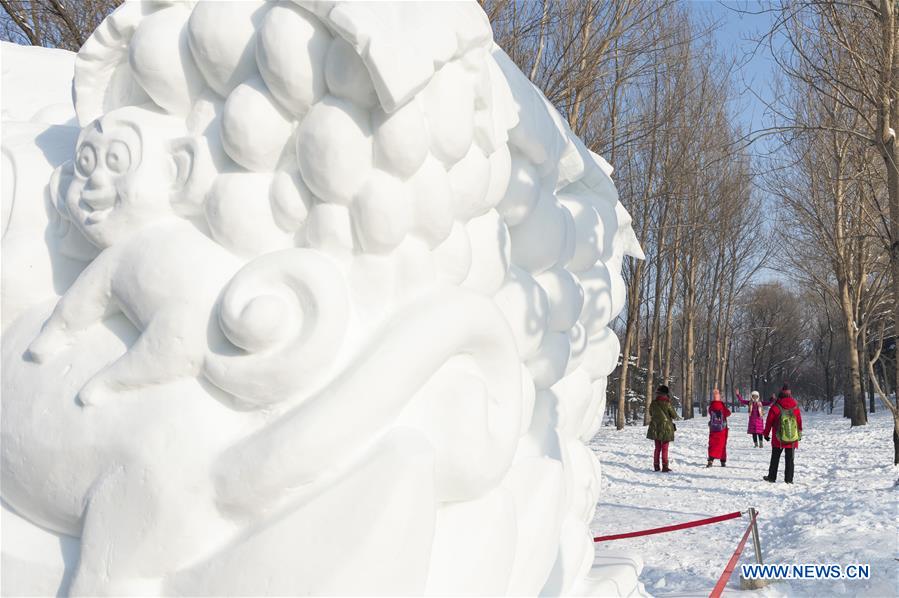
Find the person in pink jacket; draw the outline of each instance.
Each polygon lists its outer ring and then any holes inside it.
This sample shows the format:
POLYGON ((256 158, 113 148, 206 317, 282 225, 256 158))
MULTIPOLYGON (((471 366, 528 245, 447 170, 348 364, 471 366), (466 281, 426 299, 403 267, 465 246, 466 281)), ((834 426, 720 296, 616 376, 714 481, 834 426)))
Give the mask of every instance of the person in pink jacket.
POLYGON ((749 420, 747 433, 752 435, 755 447, 764 447, 765 407, 769 406, 774 402, 774 398, 764 401, 760 400, 760 393, 752 390, 750 400, 743 399, 738 389, 735 394, 741 405, 749 405, 749 420))

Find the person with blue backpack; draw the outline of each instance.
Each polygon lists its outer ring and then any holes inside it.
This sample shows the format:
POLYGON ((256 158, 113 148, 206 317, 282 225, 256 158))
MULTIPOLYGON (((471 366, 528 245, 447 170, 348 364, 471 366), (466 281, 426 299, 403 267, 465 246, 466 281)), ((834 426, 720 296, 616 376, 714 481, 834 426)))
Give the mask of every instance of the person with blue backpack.
POLYGON ((720 460, 722 468, 726 466, 726 449, 728 434, 727 418, 731 415, 730 411, 722 401, 719 390, 717 388, 713 390, 713 396, 708 408, 709 423, 708 461, 706 467, 712 467, 714 459, 720 460))
POLYGON ((801 412, 786 383, 778 394, 778 400, 769 411, 764 430, 765 440, 771 441, 772 451, 768 475, 763 477, 765 481, 774 483, 776 480, 781 454, 785 452, 785 468, 784 481, 789 484, 793 484, 794 464, 794 453, 802 437, 802 425, 801 412))

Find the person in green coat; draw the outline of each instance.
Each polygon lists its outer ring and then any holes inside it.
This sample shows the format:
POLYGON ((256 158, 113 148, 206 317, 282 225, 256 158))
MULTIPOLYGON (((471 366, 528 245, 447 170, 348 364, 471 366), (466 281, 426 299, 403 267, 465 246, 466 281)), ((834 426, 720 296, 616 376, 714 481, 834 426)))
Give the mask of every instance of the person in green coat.
POLYGON ((662 465, 661 471, 670 472, 668 457, 668 444, 673 441, 676 427, 673 421, 679 418, 670 401, 669 390, 666 385, 660 385, 657 390, 655 399, 650 406, 650 422, 647 433, 647 438, 653 440, 655 444, 653 463, 655 472, 660 470, 660 456, 662 465))

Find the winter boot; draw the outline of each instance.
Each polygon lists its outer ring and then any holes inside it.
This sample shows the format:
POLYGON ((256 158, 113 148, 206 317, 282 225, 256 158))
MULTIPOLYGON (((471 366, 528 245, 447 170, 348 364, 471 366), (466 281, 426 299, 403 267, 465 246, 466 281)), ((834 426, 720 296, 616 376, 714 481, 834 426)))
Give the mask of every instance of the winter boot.
POLYGON ((654 463, 653 468, 654 466, 654 471, 658 472, 659 470, 660 472, 660 467, 659 463, 654 463))
POLYGON ((724 467, 726 467, 726 463, 723 459, 721 462, 721 466, 724 467))
POLYGON ((762 478, 763 480, 768 482, 773 483, 777 480, 770 478, 767 475, 762 478))
POLYGON ((754 440, 754 447, 758 447, 759 446, 757 441, 754 440))
POLYGON ((713 459, 708 459, 706 467, 709 468, 711 468, 713 464, 713 459))
POLYGON ((662 472, 671 472, 668 462, 663 462, 663 465, 662 472))

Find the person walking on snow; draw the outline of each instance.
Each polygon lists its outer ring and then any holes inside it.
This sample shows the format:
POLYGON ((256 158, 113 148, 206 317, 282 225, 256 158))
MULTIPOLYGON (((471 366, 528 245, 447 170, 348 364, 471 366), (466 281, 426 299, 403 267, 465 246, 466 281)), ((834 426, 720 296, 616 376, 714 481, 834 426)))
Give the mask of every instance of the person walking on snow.
POLYGON ((764 438, 771 441, 772 451, 768 475, 763 477, 764 480, 772 483, 776 481, 780 458, 782 452, 786 452, 784 479, 786 483, 793 484, 794 462, 794 451, 799 445, 802 435, 802 425, 801 412, 796 401, 792 397, 788 385, 784 384, 773 407, 769 410, 764 430, 764 438))
POLYGON ((657 390, 655 399, 650 405, 650 422, 647 433, 647 438, 653 440, 655 445, 653 459, 654 471, 660 471, 660 456, 662 465, 661 471, 670 472, 668 456, 668 444, 673 441, 676 427, 673 421, 679 418, 670 401, 668 386, 660 385, 657 390))
POLYGON ((722 468, 726 466, 726 447, 728 435, 727 419, 732 413, 721 400, 720 393, 717 388, 713 390, 713 396, 708 408, 709 418, 709 429, 708 458, 707 467, 711 467, 715 459, 720 460, 722 468))
POLYGON ((754 446, 760 448, 764 446, 763 440, 765 423, 765 407, 770 406, 776 399, 772 396, 770 400, 761 401, 759 391, 752 391, 750 400, 743 399, 738 389, 735 394, 740 404, 749 406, 749 420, 747 433, 752 435, 754 446))

